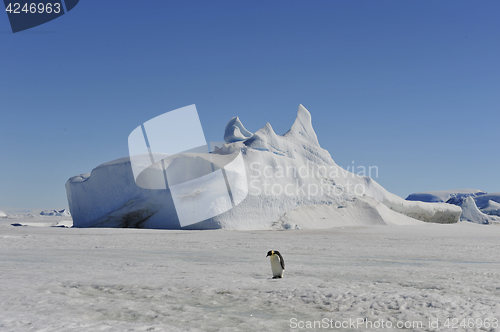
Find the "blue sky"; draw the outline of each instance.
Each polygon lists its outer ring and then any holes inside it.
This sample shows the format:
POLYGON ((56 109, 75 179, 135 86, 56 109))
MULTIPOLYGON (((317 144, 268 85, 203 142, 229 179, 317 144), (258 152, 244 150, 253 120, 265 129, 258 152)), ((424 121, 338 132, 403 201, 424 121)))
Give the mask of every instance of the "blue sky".
POLYGON ((391 192, 404 197, 413 192, 474 187, 491 193, 500 191, 498 172, 500 164, 500 1, 276 1, 118 1, 83 0, 68 14, 38 27, 15 34, 11 32, 6 13, 0 15, 0 210, 56 208, 67 207, 65 183, 70 176, 89 172, 99 164, 128 155, 127 138, 131 131, 140 124, 162 113, 195 103, 208 141, 221 141, 226 122, 237 115, 251 132, 270 122, 278 134, 284 134, 292 124, 300 103, 309 109, 320 143, 340 166, 377 166, 379 170, 377 181, 391 192))

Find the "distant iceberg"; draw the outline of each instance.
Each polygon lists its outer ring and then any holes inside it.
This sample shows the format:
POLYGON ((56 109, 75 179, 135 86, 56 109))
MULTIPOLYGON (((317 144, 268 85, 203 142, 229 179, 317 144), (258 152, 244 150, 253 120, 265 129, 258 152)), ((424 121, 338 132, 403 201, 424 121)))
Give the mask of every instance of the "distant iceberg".
POLYGON ((458 190, 454 190, 436 191, 416 193, 409 195, 405 200, 428 202, 444 202, 455 205, 460 206, 462 210, 460 220, 481 224, 500 223, 500 193, 487 194, 486 192, 475 189, 460 189, 458 190))
POLYGON ((411 194, 405 199, 411 201, 436 202, 449 202, 450 200, 454 201, 456 199, 462 199, 470 196, 473 197, 486 194, 486 192, 480 190, 474 189, 459 189, 455 190, 450 190, 436 191, 424 192, 411 194))
MULTIPOLYGON (((283 135, 276 134, 269 123, 255 133, 248 131, 237 117, 232 118, 227 125, 224 134, 225 144, 211 154, 223 156, 241 151, 246 169, 248 194, 241 203, 228 211, 186 227, 181 227, 169 188, 156 190, 140 188, 136 185, 129 158, 122 158, 99 166, 91 172, 70 178, 66 184, 66 188, 69 206, 75 227, 127 227, 173 229, 235 229, 248 230, 278 228, 304 229, 309 228, 321 229, 342 226, 384 224, 411 224, 424 222, 455 223, 460 219, 461 210, 458 206, 442 203, 428 203, 405 200, 389 192, 369 177, 356 175, 341 168, 335 163, 328 152, 321 147, 312 125, 311 115, 305 107, 300 105, 294 122, 290 130, 283 135)), ((175 165, 176 157, 185 165, 204 165, 210 158, 210 154, 183 153, 173 156, 170 164, 175 165)), ((183 172, 196 171, 191 167, 184 167, 183 172)), ((215 199, 211 208, 216 209, 218 203, 215 199)))
POLYGON ((45 210, 40 212, 40 215, 43 216, 71 216, 70 212, 68 210, 64 209, 60 210, 45 210))
POLYGON ((478 208, 484 213, 489 215, 493 215, 500 216, 500 191, 495 193, 486 194, 475 197, 474 196, 474 200, 478 208))

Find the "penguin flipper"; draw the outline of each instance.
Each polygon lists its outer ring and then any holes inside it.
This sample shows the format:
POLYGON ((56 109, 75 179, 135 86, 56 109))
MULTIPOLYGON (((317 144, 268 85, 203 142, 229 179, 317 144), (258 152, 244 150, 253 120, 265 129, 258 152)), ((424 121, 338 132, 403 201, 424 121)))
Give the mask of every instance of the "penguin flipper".
POLYGON ((275 251, 275 255, 276 254, 278 255, 280 259, 280 263, 283 270, 285 269, 285 265, 284 260, 282 256, 279 251, 275 251))

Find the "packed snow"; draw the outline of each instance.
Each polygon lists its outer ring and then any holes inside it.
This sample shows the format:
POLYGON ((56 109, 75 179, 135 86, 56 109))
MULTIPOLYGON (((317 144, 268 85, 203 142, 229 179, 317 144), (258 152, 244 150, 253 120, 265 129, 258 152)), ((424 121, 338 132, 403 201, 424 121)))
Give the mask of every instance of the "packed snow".
MULTIPOLYGON (((20 226, 43 227, 73 227, 73 222, 71 216, 68 214, 63 213, 51 214, 43 214, 42 212, 38 214, 34 211, 30 211, 31 213, 26 212, 19 214, 8 214, 4 221, 5 224, 9 224, 16 227, 20 226)), ((47 211, 58 211, 56 210, 44 210, 47 211)))
MULTIPOLYGON (((300 104, 294 123, 289 131, 283 135, 277 135, 269 123, 253 134, 246 129, 237 117, 229 120, 224 136, 227 143, 212 153, 182 153, 169 157, 167 172, 175 172, 191 179, 196 177, 196 173, 215 165, 214 161, 225 156, 237 155, 241 151, 246 171, 248 194, 244 200, 228 211, 221 207, 215 197, 210 209, 227 211, 182 229, 237 229, 244 230, 267 229, 288 223, 279 222, 286 213, 289 219, 295 213, 317 215, 314 208, 329 212, 333 216, 341 216, 345 211, 358 209, 371 211, 349 211, 352 220, 341 219, 348 223, 357 225, 378 223, 393 224, 392 220, 407 217, 426 222, 453 223, 459 220, 461 209, 453 205, 441 203, 428 203, 407 201, 387 191, 372 179, 366 176, 349 172, 339 167, 333 160, 328 152, 320 147, 318 139, 312 126, 311 113, 300 104), (379 202, 392 211, 380 207, 379 202), (302 209, 308 205, 313 208, 302 209)), ((137 186, 129 158, 123 158, 99 166, 90 173, 72 177, 66 184, 69 207, 76 227, 127 227, 177 229, 181 227, 171 189, 145 189, 137 186)), ((204 188, 214 188, 218 184, 205 181, 204 186, 190 194, 174 196, 177 201, 186 203, 198 194, 208 195, 204 188)), ((315 223, 316 227, 332 227, 345 224, 340 222, 336 223, 315 223)), ((162 176, 157 188, 166 187, 162 176)))
MULTIPOLYGON (((446 225, 421 222, 417 225, 395 226, 378 225, 317 230, 285 231, 280 230, 256 231, 209 230, 201 231, 102 228, 12 227, 10 219, 0 219, 0 282, 2 286, 0 306, 0 331, 313 331, 299 326, 326 321, 333 326, 359 320, 355 328, 332 328, 315 330, 366 331, 395 331, 398 324, 411 331, 496 331, 500 314, 500 227, 460 222, 446 225), (284 279, 272 279, 269 258, 265 257, 268 250, 279 250, 287 263, 284 279), (392 324, 393 328, 369 328, 383 322, 392 324), (459 326, 464 321, 472 324, 469 329, 459 326)), ((46 217, 61 221, 65 217, 46 217)), ((33 221, 20 219, 19 224, 33 221)))

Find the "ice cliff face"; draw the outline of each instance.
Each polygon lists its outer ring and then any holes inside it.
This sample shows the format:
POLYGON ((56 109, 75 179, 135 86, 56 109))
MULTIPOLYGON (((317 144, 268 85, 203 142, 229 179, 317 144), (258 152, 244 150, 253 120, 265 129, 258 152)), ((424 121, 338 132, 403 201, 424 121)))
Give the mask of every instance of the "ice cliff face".
MULTIPOLYGON (((248 194, 242 202, 230 210, 216 216, 186 227, 184 229, 210 229, 214 228, 237 229, 296 228, 328 228, 338 226, 375 224, 409 224, 422 222, 454 223, 459 220, 461 209, 457 206, 441 203, 410 202, 390 193, 369 177, 355 175, 337 166, 327 151, 321 148, 312 126, 310 113, 300 104, 296 119, 289 131, 283 135, 276 134, 269 123, 253 134, 246 129, 238 118, 232 118, 226 127, 224 138, 227 143, 211 154, 221 156, 230 155, 241 151, 246 169, 248 194)), ((179 229, 180 225, 170 190, 155 190, 139 188, 135 183, 129 158, 123 158, 99 166, 90 173, 74 177, 66 183, 69 206, 76 227, 133 227, 179 229)), ((201 161, 210 159, 209 154, 178 154, 169 165, 176 165, 175 158, 183 161, 182 172, 196 172, 190 165, 198 165, 201 161)))

